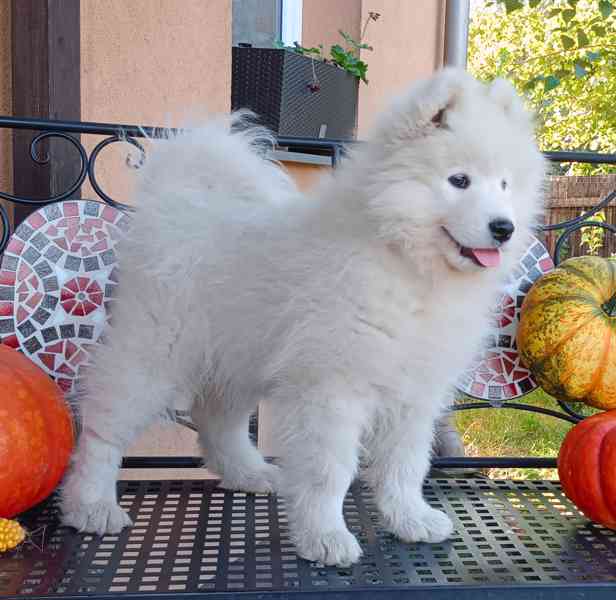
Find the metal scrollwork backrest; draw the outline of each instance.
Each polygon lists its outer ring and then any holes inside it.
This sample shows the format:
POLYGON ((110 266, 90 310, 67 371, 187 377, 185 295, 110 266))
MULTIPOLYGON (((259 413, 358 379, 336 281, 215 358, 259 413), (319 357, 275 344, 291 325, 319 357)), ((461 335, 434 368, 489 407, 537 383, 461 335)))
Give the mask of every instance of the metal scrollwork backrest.
MULTIPOLYGON (((137 169, 144 164, 146 152, 138 138, 156 138, 168 132, 159 128, 122 125, 52 121, 29 119, 18 119, 10 117, 0 117, 0 128, 41 131, 31 139, 29 146, 29 154, 34 167, 49 165, 53 159, 51 151, 42 154, 43 141, 60 140, 69 145, 74 152, 75 160, 79 167, 76 176, 62 190, 45 197, 20 196, 0 191, 0 199, 16 204, 39 207, 72 198, 87 180, 98 198, 107 204, 124 211, 132 211, 130 204, 113 199, 103 188, 96 174, 97 161, 103 151, 113 144, 128 144, 137 150, 137 159, 130 152, 126 159, 127 167, 137 169), (89 134, 105 137, 94 145, 89 152, 76 135, 89 134)), ((0 203, 0 255, 5 248, 11 235, 9 216, 5 206, 0 203)))
MULTIPOLYGON (((54 139, 68 143, 74 151, 79 167, 78 173, 65 189, 45 198, 22 197, 0 191, 0 198, 11 203, 33 206, 42 206, 72 198, 84 182, 88 181, 99 199, 115 208, 125 211, 132 211, 130 204, 113 199, 103 188, 96 175, 97 161, 104 150, 115 144, 122 143, 132 146, 137 152, 137 159, 129 154, 125 162, 129 168, 138 169, 146 160, 146 152, 140 140, 146 138, 154 139, 166 137, 175 130, 127 125, 54 121, 0 117, 0 128, 19 130, 31 130, 38 132, 30 142, 30 157, 36 167, 46 165, 54 159, 49 153, 41 155, 42 141, 54 139), (76 136, 85 134, 104 136, 89 152, 76 136)), ((560 232, 556 240, 553 259, 555 264, 559 263, 564 245, 573 233, 583 228, 592 227, 600 228, 612 234, 616 233, 616 225, 591 218, 616 200, 616 189, 611 191, 593 207, 577 217, 553 224, 546 224, 541 227, 542 232, 560 232)), ((278 144, 292 150, 314 150, 320 153, 327 150, 331 155, 333 167, 345 152, 343 143, 336 140, 316 140, 284 137, 278 139, 278 144)), ((572 423, 578 422, 585 416, 565 403, 558 401, 562 412, 519 402, 507 401, 499 403, 499 407, 531 411, 559 418, 572 423)), ((547 159, 555 163, 572 162, 616 165, 616 155, 610 155, 582 152, 546 152, 547 159)), ((11 235, 9 216, 6 209, 0 202, 0 255, 5 248, 11 235)), ((456 410, 489 408, 494 406, 487 401, 463 401, 455 405, 456 410)))

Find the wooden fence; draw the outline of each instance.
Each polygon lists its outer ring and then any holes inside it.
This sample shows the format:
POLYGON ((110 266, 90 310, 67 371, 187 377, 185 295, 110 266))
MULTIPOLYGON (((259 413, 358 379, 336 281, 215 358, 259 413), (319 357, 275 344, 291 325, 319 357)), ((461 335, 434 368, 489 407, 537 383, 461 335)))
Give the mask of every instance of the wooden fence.
MULTIPOLYGON (((555 176, 550 178, 546 198, 546 209, 545 220, 546 224, 558 223, 575 217, 595 206, 611 192, 616 190, 616 174, 592 176, 555 176)), ((570 235, 567 247, 567 251, 562 258, 589 254, 586 246, 582 246, 582 234, 579 230, 570 235)), ((602 247, 598 253, 602 256, 609 256, 616 253, 616 236, 607 231, 605 231, 602 247)), ((554 255, 556 241, 559 235, 559 231, 545 232, 545 242, 550 253, 554 255)), ((607 222, 616 225, 616 199, 603 210, 607 222)))

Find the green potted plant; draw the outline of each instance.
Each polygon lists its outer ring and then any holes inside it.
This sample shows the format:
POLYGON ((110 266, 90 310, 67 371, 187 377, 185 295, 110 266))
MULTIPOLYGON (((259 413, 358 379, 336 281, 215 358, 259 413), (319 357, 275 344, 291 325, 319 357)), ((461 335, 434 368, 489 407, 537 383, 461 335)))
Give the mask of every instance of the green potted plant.
POLYGON ((381 16, 372 12, 366 18, 359 42, 344 31, 340 31, 343 43, 332 45, 328 56, 324 54, 323 45, 307 48, 297 44, 288 48, 278 43, 276 48, 255 48, 243 45, 233 48, 232 61, 232 109, 249 108, 259 116, 261 122, 278 135, 311 138, 354 139, 357 121, 358 88, 361 81, 367 84, 367 64, 360 56, 360 50, 373 50, 363 40, 368 24, 381 16))

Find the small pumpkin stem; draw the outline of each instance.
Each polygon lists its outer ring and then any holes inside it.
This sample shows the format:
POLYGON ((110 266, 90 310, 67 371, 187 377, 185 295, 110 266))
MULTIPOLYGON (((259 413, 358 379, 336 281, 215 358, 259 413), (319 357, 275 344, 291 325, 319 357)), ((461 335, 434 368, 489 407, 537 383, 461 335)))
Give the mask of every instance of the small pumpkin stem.
POLYGON ((601 306, 602 310, 610 317, 616 316, 616 293, 610 299, 601 306))

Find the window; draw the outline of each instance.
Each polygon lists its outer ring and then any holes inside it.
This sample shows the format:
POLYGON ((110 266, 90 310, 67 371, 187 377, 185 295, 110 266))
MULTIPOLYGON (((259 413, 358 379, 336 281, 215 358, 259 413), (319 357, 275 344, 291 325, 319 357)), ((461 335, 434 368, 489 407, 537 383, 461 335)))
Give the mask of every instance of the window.
POLYGON ((301 44, 302 36, 302 10, 303 0, 282 0, 281 31, 281 38, 284 44, 290 46, 296 42, 301 44))
POLYGON ((277 40, 282 40, 285 45, 292 45, 296 42, 301 43, 302 35, 302 16, 303 0, 233 0, 232 11, 232 42, 234 46, 241 44, 249 44, 254 47, 272 48, 277 40))

